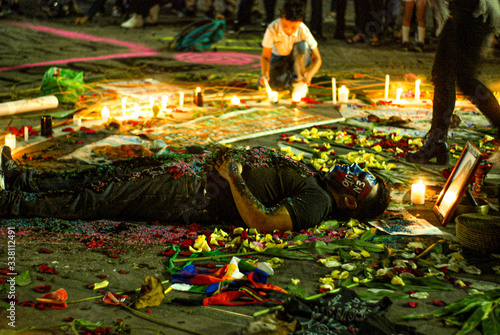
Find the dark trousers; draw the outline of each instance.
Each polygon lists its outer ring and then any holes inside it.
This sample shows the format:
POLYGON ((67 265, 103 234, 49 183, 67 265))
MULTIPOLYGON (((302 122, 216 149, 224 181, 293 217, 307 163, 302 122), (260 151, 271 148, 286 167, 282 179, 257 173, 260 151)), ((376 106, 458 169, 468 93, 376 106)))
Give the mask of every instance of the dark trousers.
POLYGON ((275 18, 275 14, 276 0, 262 0, 264 1, 264 5, 266 16, 266 22, 267 24, 271 23, 274 19, 275 18))
POLYGON ((313 35, 317 37, 321 37, 322 35, 323 16, 322 11, 322 0, 311 0, 311 18, 309 27, 313 35))
MULTIPOLYGON (((88 11, 86 16, 90 19, 92 19, 99 10, 103 9, 107 0, 95 0, 90 7, 88 11)), ((122 0, 115 0, 115 6, 119 8, 124 9, 124 1, 122 0)))
POLYGON ((0 211, 3 216, 38 217, 51 217, 71 220, 80 219, 130 219, 139 220, 180 221, 189 222, 209 205, 203 191, 207 180, 186 174, 179 174, 174 165, 162 165, 162 162, 151 158, 140 158, 94 168, 79 172, 63 172, 35 173, 31 171, 25 171, 24 183, 19 183, 13 187, 19 189, 0 192, 0 211))
POLYGON ((336 13, 336 17, 335 38, 342 39, 345 37, 345 18, 347 6, 347 0, 332 0, 332 3, 335 3, 336 13))
POLYGON ((476 0, 456 1, 450 9, 451 13, 441 33, 432 71, 432 79, 435 85, 434 98, 432 128, 448 129, 455 106, 457 84, 464 94, 470 97, 472 101, 489 120, 495 128, 500 129, 500 107, 494 95, 483 83, 478 80, 478 65, 481 59, 481 50, 483 43, 492 30, 490 26, 484 22, 483 17, 474 18, 472 14, 476 0))
POLYGON ((151 8, 156 5, 160 4, 160 0, 131 0, 130 3, 130 13, 133 13, 141 15, 144 17, 148 17, 151 8))
POLYGON ((355 10, 355 24, 356 34, 361 35, 365 39, 376 37, 380 37, 383 31, 384 27, 384 9, 383 0, 354 0, 355 10))

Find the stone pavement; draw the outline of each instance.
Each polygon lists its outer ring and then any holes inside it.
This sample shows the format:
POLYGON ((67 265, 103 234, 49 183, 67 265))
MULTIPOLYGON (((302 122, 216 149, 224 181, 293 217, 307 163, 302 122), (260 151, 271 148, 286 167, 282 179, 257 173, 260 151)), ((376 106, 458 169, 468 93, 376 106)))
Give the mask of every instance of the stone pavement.
MULTIPOLYGON (((58 66, 84 72, 86 83, 118 79, 150 78, 171 83, 177 74, 194 73, 201 75, 220 75, 229 80, 241 78, 243 73, 257 76, 259 72, 260 39, 264 31, 258 26, 237 35, 226 34, 214 53, 182 53, 164 50, 169 40, 189 21, 179 18, 167 7, 162 10, 159 23, 139 29, 126 30, 119 27, 120 19, 109 17, 98 17, 82 26, 73 26, 74 17, 66 17, 47 21, 35 18, 14 17, 0 18, 0 102, 37 96, 43 75, 50 66, 58 66)), ((165 268, 168 264, 164 257, 157 257, 164 249, 163 245, 141 246, 134 246, 116 262, 105 254, 89 252, 85 245, 66 240, 48 242, 35 240, 23 247, 18 257, 19 268, 28 269, 34 264, 49 263, 57 266, 60 276, 46 276, 49 284, 55 289, 65 287, 71 295, 70 300, 84 299, 93 293, 84 287, 96 281, 96 274, 110 274, 111 290, 134 290, 145 276, 166 277, 165 268), (54 254, 42 254, 35 252, 42 247, 54 249, 54 254), (129 269, 129 275, 118 274, 119 269, 129 269)), ((320 73, 331 76, 349 73, 360 73, 380 77, 390 74, 392 78, 402 78, 409 73, 429 77, 432 64, 435 41, 431 39, 428 53, 399 52, 398 45, 388 41, 378 49, 364 44, 349 45, 333 38, 333 22, 325 22, 324 31, 328 40, 319 42, 323 63, 320 73)), ((190 307, 165 304, 154 310, 150 316, 206 334, 223 334, 239 330, 252 319, 251 315, 262 308, 257 306, 238 306, 190 307)), ((18 328, 33 326, 46 326, 61 323, 67 316, 95 322, 101 320, 107 325, 120 318, 130 325, 160 329, 167 334, 185 334, 185 332, 162 326, 134 316, 125 310, 113 309, 88 301, 71 305, 62 313, 56 310, 41 311, 30 308, 19 308, 17 316, 18 328)), ((274 284, 285 287, 291 278, 300 277, 306 291, 313 293, 317 291, 317 278, 324 275, 326 269, 316 262, 288 260, 276 272, 272 279, 274 284)), ((402 321, 415 327, 424 334, 454 334, 457 328, 445 328, 440 320, 402 321)), ((499 91, 500 59, 491 54, 482 68, 481 77, 499 91)), ((395 322, 400 315, 430 311, 434 307, 423 304, 417 309, 407 309, 405 301, 396 301, 386 316, 395 322)), ((492 260, 478 262, 483 255, 479 255, 477 265, 488 272, 486 276, 462 275, 477 282, 485 279, 487 287, 500 283, 490 268, 499 262, 492 260)), ((0 127, 26 125, 39 126, 39 118, 28 114, 21 117, 0 117, 0 127)), ((438 225, 430 203, 410 208, 411 213, 426 219, 433 224, 438 225)), ((465 291, 431 292, 431 298, 451 302, 468 296, 465 291)), ((276 145, 276 135, 238 143, 242 145, 276 145)), ((23 291, 24 296, 19 300, 33 300, 41 295, 32 289, 23 291)), ((5 314, 3 310, 0 314, 0 329, 7 329, 5 314)), ((62 147, 49 153, 57 157, 69 149, 62 147)), ((351 5, 348 16, 348 25, 353 26, 353 14, 351 5)), ((453 235, 455 229, 452 223, 445 230, 453 235)), ((139 334, 156 333, 143 329, 133 332, 139 334)), ((167 298, 182 296, 177 292, 171 292, 167 298)), ((27 9, 31 3, 21 1, 27 9)), ((57 143, 61 139, 53 139, 50 144, 57 143)), ((56 168, 70 168, 63 164, 56 168)))

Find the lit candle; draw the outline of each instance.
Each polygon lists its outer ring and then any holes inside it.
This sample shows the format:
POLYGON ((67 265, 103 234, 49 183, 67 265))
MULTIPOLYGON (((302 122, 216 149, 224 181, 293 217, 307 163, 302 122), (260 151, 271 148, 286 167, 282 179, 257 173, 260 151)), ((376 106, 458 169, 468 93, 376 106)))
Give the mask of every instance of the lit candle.
POLYGON ((73 125, 78 128, 80 128, 82 124, 82 119, 81 115, 75 115, 73 119, 73 125))
POLYGON ((16 136, 13 134, 7 134, 5 137, 5 145, 13 149, 14 148, 16 148, 16 136))
POLYGON ((231 99, 231 105, 234 105, 235 106, 240 104, 240 100, 235 94, 231 99))
POLYGON ((134 106, 134 111, 133 116, 134 118, 138 118, 140 115, 140 109, 138 103, 135 103, 134 106))
POLYGON ((182 92, 180 92, 179 97, 179 108, 182 108, 183 107, 184 99, 184 93, 182 92))
POLYGON ((411 188, 411 203, 414 204, 421 205, 425 203, 425 190, 426 188, 423 182, 424 181, 420 179, 417 183, 412 185, 411 188))
POLYGON ((396 93, 396 101, 400 101, 402 93, 402 88, 397 88, 396 93))
POLYGON ((338 91, 338 99, 339 103, 346 103, 348 102, 349 90, 344 86, 342 86, 338 91))
POLYGON ((272 92, 269 92, 269 102, 278 102, 278 92, 274 91, 270 91, 272 92))
POLYGON ((24 141, 26 141, 27 142, 29 138, 29 130, 27 126, 24 126, 24 141))
POLYGON ((389 91, 389 87, 390 79, 389 75, 386 75, 385 82, 385 94, 384 98, 386 98, 383 100, 388 101, 389 91))
POLYGON ((104 106, 101 112, 101 116, 103 121, 106 122, 107 122, 110 116, 110 111, 107 106, 104 106))
POLYGON ((164 96, 166 95, 162 96, 162 110, 165 111, 166 111, 168 104, 168 96, 164 96))
POLYGON ((336 79, 334 78, 332 78, 332 100, 334 105, 338 104, 337 103, 337 97, 336 90, 337 92, 336 85, 336 79))
MULTIPOLYGON (((127 97, 123 97, 122 100, 122 114, 124 118, 126 115, 126 111, 127 97)), ((80 119, 80 127, 81 125, 81 117, 80 119)))
POLYGON ((415 100, 418 101, 420 100, 420 86, 421 80, 419 79, 417 79, 415 85, 415 100))
POLYGON ((151 95, 149 99, 150 104, 150 108, 153 108, 154 104, 154 99, 151 95))
POLYGON ((199 107, 203 106, 203 98, 202 94, 201 89, 200 87, 197 87, 194 96, 194 104, 199 107))
POLYGON ((296 103, 300 102, 302 98, 302 96, 300 92, 296 92, 292 94, 292 101, 296 103))

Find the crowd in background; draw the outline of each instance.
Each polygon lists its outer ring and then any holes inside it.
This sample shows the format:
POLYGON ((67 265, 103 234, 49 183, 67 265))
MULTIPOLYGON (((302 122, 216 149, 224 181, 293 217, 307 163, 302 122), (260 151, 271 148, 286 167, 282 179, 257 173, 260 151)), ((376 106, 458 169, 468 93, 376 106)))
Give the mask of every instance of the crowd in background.
MULTIPOLYGON (((366 43, 373 47, 385 44, 393 44, 400 49, 421 52, 425 51, 427 39, 437 37, 441 31, 448 14, 447 0, 333 0, 329 1, 319 0, 306 0, 311 9, 306 23, 316 39, 320 42, 333 38, 352 44, 359 43, 366 43), (346 30, 346 13, 348 6, 354 6, 354 27, 346 30), (333 34, 324 33, 323 28, 325 20, 333 20, 335 25, 333 34)), ((113 4, 106 4, 107 0, 94 0, 80 4, 78 0, 36 0, 40 2, 41 13, 49 17, 68 15, 76 15, 75 24, 80 25, 92 20, 99 15, 110 15, 122 19, 121 28, 138 28, 157 23, 162 9, 167 8, 183 20, 222 17, 226 20, 228 31, 232 33, 239 33, 247 29, 259 26, 265 27, 279 16, 276 0, 113 0, 113 4), (87 6, 86 12, 79 8, 87 6)), ((0 0, 0 18, 11 14, 22 14, 17 0, 0 0)))

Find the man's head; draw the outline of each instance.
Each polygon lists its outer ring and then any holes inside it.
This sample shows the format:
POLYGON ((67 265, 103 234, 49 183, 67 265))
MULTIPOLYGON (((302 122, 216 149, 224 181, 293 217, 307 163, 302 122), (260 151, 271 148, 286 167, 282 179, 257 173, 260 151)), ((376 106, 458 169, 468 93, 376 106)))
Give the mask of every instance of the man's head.
POLYGON ((295 33, 298 29, 304 18, 306 9, 306 4, 305 0, 286 0, 280 13, 281 14, 280 21, 281 26, 285 34, 289 36, 295 33))
POLYGON ((333 216, 343 219, 354 218, 361 220, 369 220, 375 218, 384 212, 389 203, 389 191, 384 181, 368 172, 364 171, 355 163, 350 165, 335 165, 325 176, 329 191, 331 192, 336 202, 337 207, 333 216))

